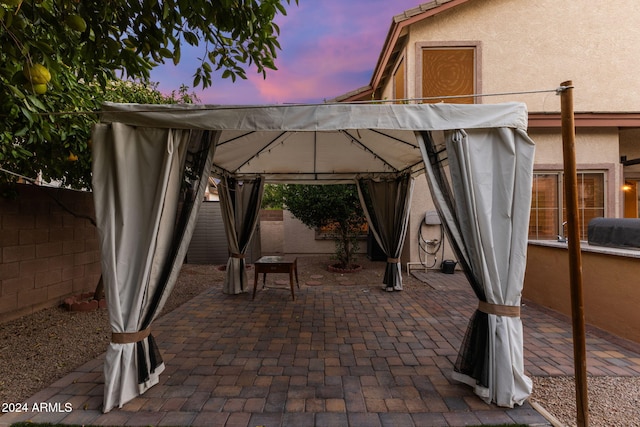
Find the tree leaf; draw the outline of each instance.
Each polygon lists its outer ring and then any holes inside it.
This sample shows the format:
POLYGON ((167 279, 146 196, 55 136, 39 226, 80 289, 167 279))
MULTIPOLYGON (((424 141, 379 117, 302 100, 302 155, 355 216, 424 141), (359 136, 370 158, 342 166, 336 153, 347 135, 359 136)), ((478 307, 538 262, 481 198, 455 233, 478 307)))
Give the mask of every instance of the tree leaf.
POLYGON ((180 61, 181 55, 181 51, 180 46, 179 44, 175 46, 173 57, 173 61, 174 65, 178 65, 180 61))
POLYGON ((47 109, 41 101, 36 96, 32 95, 28 95, 27 97, 29 100, 34 106, 42 111, 47 111, 47 109))
POLYGON ((169 49, 165 48, 161 48, 159 51, 160 55, 165 58, 174 58, 174 54, 169 49))
POLYGON ((18 99, 24 99, 25 97, 24 93, 16 87, 12 85, 7 85, 7 86, 18 99))
POLYGON ((183 34, 184 40, 189 44, 193 46, 197 46, 199 42, 198 43, 198 38, 195 33, 189 31, 185 31, 183 34))

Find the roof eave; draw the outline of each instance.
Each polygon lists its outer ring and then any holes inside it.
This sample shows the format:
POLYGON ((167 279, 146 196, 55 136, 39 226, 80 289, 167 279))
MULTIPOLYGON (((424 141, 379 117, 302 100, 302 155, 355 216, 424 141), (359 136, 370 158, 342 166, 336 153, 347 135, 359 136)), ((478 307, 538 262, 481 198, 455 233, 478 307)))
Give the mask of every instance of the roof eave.
MULTIPOLYGON (((575 126, 579 128, 586 128, 590 127, 597 128, 640 128, 640 112, 574 112, 575 126)), ((561 128, 561 116, 559 112, 553 113, 542 113, 530 112, 528 116, 528 128, 561 128)))
POLYGON ((386 66, 392 55, 395 46, 403 32, 404 29, 413 24, 422 20, 439 14, 469 1, 470 0, 435 0, 427 3, 424 3, 413 9, 409 9, 402 14, 393 17, 391 26, 387 34, 384 44, 373 73, 370 85, 374 91, 381 82, 386 66))
POLYGON ((341 95, 327 101, 328 103, 340 102, 344 103, 345 102, 368 101, 372 99, 373 88, 370 86, 365 86, 341 95))

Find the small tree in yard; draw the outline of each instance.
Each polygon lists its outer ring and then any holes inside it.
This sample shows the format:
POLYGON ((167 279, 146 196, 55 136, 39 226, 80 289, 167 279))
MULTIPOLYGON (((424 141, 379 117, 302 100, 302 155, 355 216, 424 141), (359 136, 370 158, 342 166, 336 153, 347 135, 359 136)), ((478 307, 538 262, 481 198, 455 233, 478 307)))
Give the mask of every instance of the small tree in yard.
POLYGON ((358 248, 357 238, 362 229, 362 225, 366 222, 355 185, 283 185, 282 190, 282 195, 285 206, 294 216, 307 226, 314 229, 325 228, 332 230, 332 236, 336 246, 335 255, 338 262, 337 267, 345 269, 353 269, 355 260, 354 255, 358 248))
POLYGON ((266 183, 264 187, 264 191, 262 201, 262 209, 274 209, 283 210, 283 190, 284 186, 279 184, 272 184, 266 183))

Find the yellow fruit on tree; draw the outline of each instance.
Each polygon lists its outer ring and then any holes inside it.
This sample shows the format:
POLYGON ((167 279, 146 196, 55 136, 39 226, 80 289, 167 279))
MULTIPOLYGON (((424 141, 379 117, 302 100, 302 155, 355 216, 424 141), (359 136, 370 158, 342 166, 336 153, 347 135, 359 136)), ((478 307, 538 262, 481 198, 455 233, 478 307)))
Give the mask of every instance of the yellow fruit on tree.
POLYGON ((41 95, 47 92, 48 88, 47 84, 36 84, 32 82, 27 82, 23 84, 23 85, 25 89, 35 94, 40 95, 41 95))
POLYGON ((26 65, 23 70, 24 76, 31 82, 35 84, 47 84, 51 79, 51 74, 47 68, 40 64, 36 64, 32 66, 26 65))
POLYGON ((68 161, 73 162, 74 162, 78 160, 78 156, 71 152, 69 152, 69 156, 67 158, 68 161))
POLYGON ((76 14, 73 14, 66 17, 65 22, 71 29, 82 33, 86 30, 87 26, 86 21, 80 16, 76 14))

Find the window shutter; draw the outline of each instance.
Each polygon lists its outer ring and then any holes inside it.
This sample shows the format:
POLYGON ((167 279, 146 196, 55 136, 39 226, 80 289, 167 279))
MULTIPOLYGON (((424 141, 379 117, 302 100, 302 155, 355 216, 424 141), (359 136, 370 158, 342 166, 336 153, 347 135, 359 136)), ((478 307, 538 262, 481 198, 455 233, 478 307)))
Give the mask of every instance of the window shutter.
POLYGON ((439 102, 473 104, 475 99, 471 97, 466 98, 436 99, 440 96, 453 96, 475 94, 475 50, 471 48, 430 48, 423 50, 423 83, 423 89, 422 96, 426 98, 436 98, 424 102, 435 103, 439 102))
POLYGON ((394 99, 402 99, 406 98, 405 87, 405 71, 404 58, 400 63, 395 72, 394 77, 394 99))

